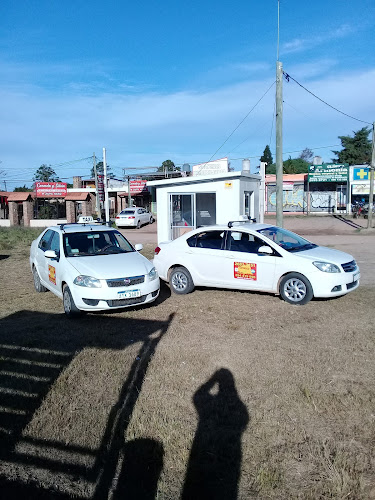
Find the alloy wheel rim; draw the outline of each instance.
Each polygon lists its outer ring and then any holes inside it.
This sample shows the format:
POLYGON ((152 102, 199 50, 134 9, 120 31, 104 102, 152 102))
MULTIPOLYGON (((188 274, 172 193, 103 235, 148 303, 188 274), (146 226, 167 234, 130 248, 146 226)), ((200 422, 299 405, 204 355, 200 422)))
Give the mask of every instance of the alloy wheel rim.
POLYGON ((179 290, 183 290, 187 287, 187 283, 188 283, 186 275, 182 273, 177 273, 173 275, 172 282, 174 289, 179 290))
POLYGON ((295 302, 299 302, 305 298, 307 291, 305 283, 302 280, 293 278, 287 281, 284 286, 284 293, 291 301, 295 302))

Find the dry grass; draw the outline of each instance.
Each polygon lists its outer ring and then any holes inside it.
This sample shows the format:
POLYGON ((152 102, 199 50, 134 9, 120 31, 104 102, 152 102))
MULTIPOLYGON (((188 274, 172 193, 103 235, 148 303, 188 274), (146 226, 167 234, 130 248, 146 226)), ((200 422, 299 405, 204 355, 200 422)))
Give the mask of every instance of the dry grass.
MULTIPOLYGON (((332 301, 314 301, 303 307, 293 307, 270 295, 218 290, 198 290, 187 296, 170 296, 169 289, 164 287, 158 304, 111 314, 88 315, 77 321, 69 321, 62 315, 62 302, 50 293, 34 293, 27 258, 27 247, 22 247, 0 262, 1 283, 0 298, 0 398, 1 474, 3 491, 12 499, 21 494, 28 498, 52 498, 58 494, 82 498, 133 498, 184 499, 213 498, 364 499, 375 498, 374 323, 373 319, 374 287, 361 287, 350 295, 332 301)), ((151 257, 152 245, 145 247, 146 256, 151 257)))

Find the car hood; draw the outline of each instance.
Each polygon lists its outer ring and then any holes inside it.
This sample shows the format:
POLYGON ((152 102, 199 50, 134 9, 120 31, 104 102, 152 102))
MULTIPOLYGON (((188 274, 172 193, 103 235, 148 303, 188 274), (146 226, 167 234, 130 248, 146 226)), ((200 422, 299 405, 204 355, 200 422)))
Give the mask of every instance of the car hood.
POLYGON ((349 262, 354 260, 353 256, 342 251, 322 246, 317 246, 317 247, 299 252, 291 252, 291 255, 295 255, 309 259, 313 261, 319 259, 330 262, 330 263, 341 264, 349 262))
POLYGON ((77 270, 78 274, 90 276, 99 279, 111 279, 123 277, 146 275, 151 270, 152 266, 151 262, 137 252, 131 252, 129 253, 81 257, 71 257, 67 258, 68 262, 77 270))

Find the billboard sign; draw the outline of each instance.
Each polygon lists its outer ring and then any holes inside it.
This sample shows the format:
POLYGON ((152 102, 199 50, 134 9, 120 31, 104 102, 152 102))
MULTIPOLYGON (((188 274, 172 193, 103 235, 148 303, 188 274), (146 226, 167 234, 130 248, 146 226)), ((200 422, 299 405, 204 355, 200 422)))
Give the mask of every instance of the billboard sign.
POLYGON ((131 180, 130 183, 130 194, 133 195, 141 194, 146 193, 148 192, 147 183, 147 181, 143 180, 131 180))
POLYGON ((105 195, 104 188, 104 175, 102 174, 98 174, 97 177, 97 182, 98 194, 100 202, 104 202, 105 195))
POLYGON ((200 164, 194 165, 192 169, 193 176, 206 176, 218 174, 227 173, 228 171, 228 158, 226 157, 221 159, 200 164))
POLYGON ((35 184, 35 189, 36 197, 41 198, 50 198, 65 197, 67 194, 67 184, 62 182, 41 182, 37 181, 35 184))
POLYGON ((321 165, 310 165, 308 171, 308 182, 348 182, 349 169, 348 164, 323 164, 321 165))

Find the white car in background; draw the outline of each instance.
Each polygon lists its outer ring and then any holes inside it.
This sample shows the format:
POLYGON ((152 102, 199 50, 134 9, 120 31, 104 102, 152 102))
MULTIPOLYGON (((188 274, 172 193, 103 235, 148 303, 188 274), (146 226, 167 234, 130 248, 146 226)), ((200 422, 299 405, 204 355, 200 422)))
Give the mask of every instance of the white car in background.
POLYGON ((138 229, 143 225, 148 224, 148 223, 152 224, 154 221, 152 214, 145 209, 140 207, 130 207, 123 210, 117 215, 115 220, 117 227, 135 227, 138 229))
POLYGON ((105 226, 78 224, 62 224, 47 229, 32 243, 30 251, 30 263, 36 292, 44 292, 49 290, 62 299, 65 313, 68 317, 77 316, 82 312, 107 311, 155 301, 159 293, 160 284, 157 272, 151 262, 138 252, 144 247, 140 244, 133 247, 119 231, 105 226))
POLYGON ((178 294, 185 294, 191 292, 195 286, 204 286, 266 292, 278 294, 288 303, 304 305, 314 297, 336 297, 355 290, 359 285, 360 273, 356 262, 352 256, 341 251, 316 245, 296 234, 276 226, 265 224, 251 224, 231 222, 226 226, 216 226, 202 227, 181 236, 175 240, 162 243, 156 248, 153 262, 162 280, 169 281, 171 290, 178 294))

